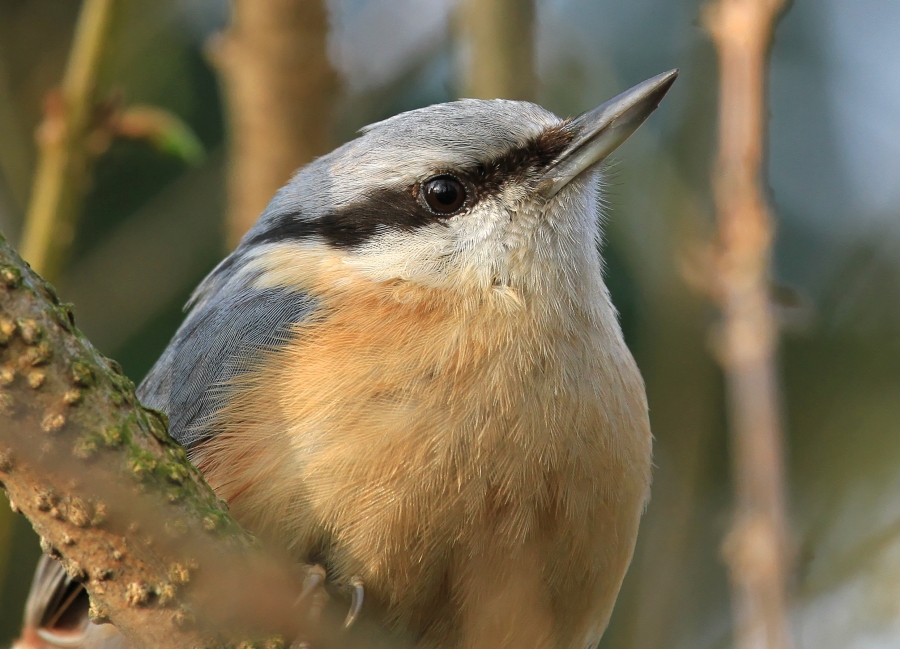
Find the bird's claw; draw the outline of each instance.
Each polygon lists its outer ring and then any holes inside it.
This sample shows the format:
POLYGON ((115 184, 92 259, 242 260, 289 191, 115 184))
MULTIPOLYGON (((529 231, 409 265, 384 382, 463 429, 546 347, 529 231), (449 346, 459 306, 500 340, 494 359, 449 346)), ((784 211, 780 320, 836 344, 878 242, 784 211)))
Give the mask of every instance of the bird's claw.
POLYGON ((305 601, 308 597, 318 590, 323 587, 326 577, 326 573, 325 569, 317 565, 307 568, 301 592, 294 605, 298 605, 305 601))
POLYGON ((357 576, 350 579, 351 593, 351 603, 350 608, 344 622, 344 627, 348 628, 354 624, 358 618, 362 608, 364 599, 364 586, 361 578, 357 576))
MULTIPOLYGON (((308 601, 309 609, 308 618, 314 622, 319 620, 323 610, 329 599, 329 595, 325 589, 325 585, 327 574, 324 568, 318 565, 314 565, 307 568, 303 583, 301 592, 295 603, 296 607, 308 601)), ((351 598, 350 607, 344 621, 344 628, 350 628, 358 619, 363 605, 365 592, 363 582, 360 577, 356 576, 350 580, 351 598)))
MULTIPOLYGON (((298 606, 307 605, 307 619, 314 623, 318 622, 322 612, 329 599, 329 595, 325 589, 325 583, 327 574, 324 568, 318 565, 304 566, 305 573, 300 594, 293 605, 298 606)), ((306 639, 298 638, 291 645, 290 649, 312 649, 310 644, 306 639)))

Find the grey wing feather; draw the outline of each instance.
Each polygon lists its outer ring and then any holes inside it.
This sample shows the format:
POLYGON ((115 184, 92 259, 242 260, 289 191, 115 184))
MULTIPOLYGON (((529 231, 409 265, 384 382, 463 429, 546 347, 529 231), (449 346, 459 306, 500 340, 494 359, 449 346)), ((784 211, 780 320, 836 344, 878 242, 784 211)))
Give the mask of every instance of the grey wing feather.
POLYGON ((44 554, 39 562, 26 605, 22 637, 13 644, 13 649, 48 649, 63 648, 94 649, 127 649, 127 641, 111 624, 97 625, 90 622, 88 618, 89 603, 87 593, 81 585, 73 581, 58 562, 44 554))
MULTIPOLYGON (((255 288, 237 278, 217 281, 208 280, 200 287, 203 292, 169 346, 138 389, 138 396, 145 405, 165 412, 169 418, 171 435, 187 449, 215 433, 209 429, 210 418, 223 406, 223 388, 234 377, 248 368, 259 351, 282 344, 288 337, 291 325, 307 319, 316 309, 316 301, 305 293, 283 288, 255 288)), ((234 276, 233 263, 227 270, 234 276)))
POLYGON ((76 598, 79 591, 83 590, 80 584, 73 582, 60 563, 54 560, 47 555, 41 555, 32 583, 25 609, 25 626, 36 628, 48 625, 67 608, 66 603, 76 598))

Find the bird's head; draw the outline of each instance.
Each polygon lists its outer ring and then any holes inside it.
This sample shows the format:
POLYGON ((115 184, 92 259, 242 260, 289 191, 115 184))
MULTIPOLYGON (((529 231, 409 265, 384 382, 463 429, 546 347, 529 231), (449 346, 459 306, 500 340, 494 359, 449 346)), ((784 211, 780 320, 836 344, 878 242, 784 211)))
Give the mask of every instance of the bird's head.
POLYGON ((519 293, 542 292, 550 285, 576 281, 579 275, 601 275, 597 243, 600 231, 598 165, 651 115, 676 78, 677 70, 651 78, 578 118, 564 120, 532 103, 500 100, 461 100, 403 113, 365 128, 361 136, 300 170, 277 195, 242 243, 238 253, 245 259, 271 260, 261 265, 283 275, 285 264, 308 265, 323 259, 336 261, 375 282, 409 282, 428 287, 475 292, 511 289, 519 293))

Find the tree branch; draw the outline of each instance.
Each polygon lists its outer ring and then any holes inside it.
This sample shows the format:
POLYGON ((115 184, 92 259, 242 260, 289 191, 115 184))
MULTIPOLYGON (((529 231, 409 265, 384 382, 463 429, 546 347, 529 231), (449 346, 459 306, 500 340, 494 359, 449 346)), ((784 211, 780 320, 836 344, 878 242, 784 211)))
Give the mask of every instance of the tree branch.
POLYGON ((327 57, 328 11, 321 0, 237 0, 232 3, 232 19, 230 28, 211 43, 210 52, 222 78, 229 124, 230 146, 228 241, 232 248, 252 225, 275 193, 299 167, 329 150, 331 143, 331 120, 339 87, 338 78, 327 57))
POLYGON ((715 292, 723 317, 720 353, 727 384, 736 503, 735 521, 723 547, 731 577, 737 649, 786 649, 791 646, 786 609, 786 586, 789 570, 783 458, 776 367, 777 330, 769 299, 772 221, 760 188, 765 144, 765 76, 772 33, 786 0, 717 0, 706 8, 705 21, 720 57, 720 93, 719 152, 713 180, 720 240, 715 258, 715 292))
POLYGON ((463 96, 487 99, 502 98, 520 100, 534 100, 536 83, 534 41, 534 25, 535 15, 534 0, 464 0, 460 7, 460 26, 469 49, 464 79, 463 96))
POLYGON ((61 89, 46 99, 44 120, 38 131, 39 156, 22 238, 22 253, 38 272, 53 280, 58 276, 74 236, 75 223, 87 183, 88 170, 93 156, 85 142, 90 135, 97 102, 98 82, 102 61, 109 43, 117 0, 83 0, 61 89))
MULTIPOLYGON (((57 556, 72 578, 82 581, 91 598, 91 616, 97 621, 111 620, 136 647, 225 646, 232 638, 281 636, 314 639, 318 646, 348 646, 348 637, 338 634, 347 605, 337 598, 315 619, 309 605, 295 606, 304 574, 294 560, 262 552, 256 541, 239 527, 187 459, 183 449, 167 436, 164 415, 140 406, 131 383, 116 364, 102 357, 74 326, 71 306, 59 302, 52 288, 28 268, 0 234, 0 477, 14 507, 28 518, 42 538, 43 550, 57 556)), ((374 626, 361 625, 372 639, 374 626)))

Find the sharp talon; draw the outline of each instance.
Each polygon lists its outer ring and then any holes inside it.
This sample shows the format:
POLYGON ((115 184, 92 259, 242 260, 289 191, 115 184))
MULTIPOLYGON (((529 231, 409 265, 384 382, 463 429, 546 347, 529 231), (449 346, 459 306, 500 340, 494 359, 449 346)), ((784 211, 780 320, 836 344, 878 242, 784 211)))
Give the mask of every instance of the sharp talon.
POLYGON ((295 602, 295 606, 301 603, 322 586, 326 577, 326 573, 324 569, 319 566, 313 566, 308 569, 306 577, 304 579, 301 593, 295 602))
POLYGON ((344 627, 348 628, 354 624, 358 617, 362 608, 364 599, 364 589, 362 579, 358 577, 351 578, 350 584, 352 588, 351 599, 351 605, 344 623, 344 627))

